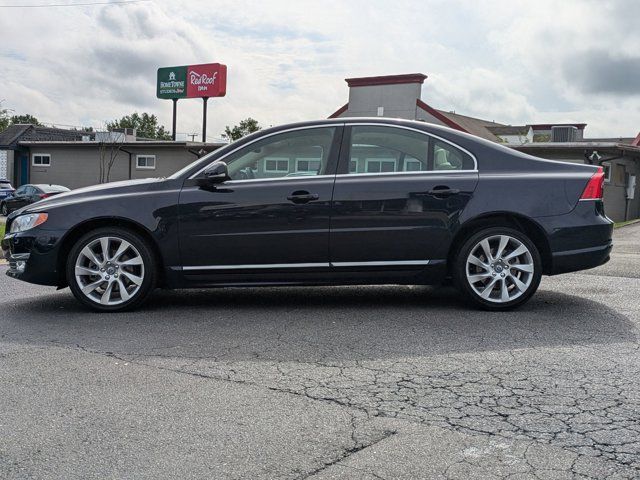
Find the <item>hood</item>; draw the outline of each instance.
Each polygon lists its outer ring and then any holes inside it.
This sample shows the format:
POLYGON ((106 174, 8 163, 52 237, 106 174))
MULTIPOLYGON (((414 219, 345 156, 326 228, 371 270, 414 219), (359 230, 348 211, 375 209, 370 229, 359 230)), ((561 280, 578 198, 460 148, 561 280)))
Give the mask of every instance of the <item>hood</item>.
POLYGON ((167 181, 165 178, 147 178, 143 179, 128 180, 95 185, 81 188, 58 194, 26 206, 12 213, 9 217, 14 217, 20 214, 34 212, 40 212, 46 209, 74 203, 79 203, 85 200, 89 199, 112 196, 135 193, 143 193, 167 181))

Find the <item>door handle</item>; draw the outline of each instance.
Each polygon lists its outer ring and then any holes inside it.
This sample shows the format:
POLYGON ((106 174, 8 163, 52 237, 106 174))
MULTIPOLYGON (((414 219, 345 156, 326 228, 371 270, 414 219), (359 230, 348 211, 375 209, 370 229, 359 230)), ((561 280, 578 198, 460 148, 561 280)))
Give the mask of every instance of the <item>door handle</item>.
POLYGON ((297 204, 306 203, 319 199, 319 194, 312 194, 306 191, 294 191, 291 195, 287 196, 287 199, 292 202, 297 204))
POLYGON ((459 189, 450 188, 447 186, 437 186, 425 193, 428 195, 439 197, 446 197, 460 193, 459 189))

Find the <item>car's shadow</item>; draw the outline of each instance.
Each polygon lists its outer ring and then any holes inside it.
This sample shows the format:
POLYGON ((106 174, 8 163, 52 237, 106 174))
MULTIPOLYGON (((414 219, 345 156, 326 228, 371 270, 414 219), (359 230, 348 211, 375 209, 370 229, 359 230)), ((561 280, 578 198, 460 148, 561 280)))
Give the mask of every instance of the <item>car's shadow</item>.
POLYGON ((144 308, 137 311, 119 314, 96 314, 82 309, 68 291, 4 303, 0 317, 6 330, 3 340, 26 344, 44 344, 83 348, 91 351, 138 355, 156 355, 227 360, 332 361, 378 359, 511 349, 583 345, 635 341, 635 326, 623 315, 601 303, 576 296, 545 290, 539 291, 531 301, 516 311, 495 313, 476 310, 464 304, 452 288, 382 286, 377 287, 275 288, 255 288, 179 291, 158 291, 144 308))

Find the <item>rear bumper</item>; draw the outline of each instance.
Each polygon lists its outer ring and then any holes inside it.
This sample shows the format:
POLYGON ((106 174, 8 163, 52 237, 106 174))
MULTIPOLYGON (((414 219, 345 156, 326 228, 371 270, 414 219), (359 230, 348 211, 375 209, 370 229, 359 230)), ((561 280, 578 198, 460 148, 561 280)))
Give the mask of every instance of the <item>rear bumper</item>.
POLYGON ((564 215, 547 217, 541 217, 536 220, 545 228, 549 242, 551 258, 551 265, 547 265, 545 273, 552 275, 594 268, 608 262, 613 245, 612 239, 613 223, 604 213, 602 201, 580 201, 572 212, 564 215))
POLYGON ((613 243, 600 246, 575 250, 562 252, 557 252, 552 254, 552 262, 553 268, 551 273, 552 275, 593 268, 601 265, 609 261, 613 243))

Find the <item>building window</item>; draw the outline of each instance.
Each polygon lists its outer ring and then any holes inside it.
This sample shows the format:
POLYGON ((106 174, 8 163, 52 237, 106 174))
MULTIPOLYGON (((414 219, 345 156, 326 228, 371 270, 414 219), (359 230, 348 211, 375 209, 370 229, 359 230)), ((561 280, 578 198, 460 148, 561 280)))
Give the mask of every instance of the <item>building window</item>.
POLYGON ((404 163, 404 171, 410 172, 417 171, 422 171, 427 169, 424 168, 424 164, 420 161, 414 158, 405 158, 404 163))
POLYGON ((32 166, 37 167, 49 167, 51 163, 51 158, 50 154, 33 154, 32 159, 32 166))
POLYGON ((136 155, 136 169, 156 169, 156 159, 155 155, 136 155))
POLYGON ((296 161, 296 172, 310 173, 315 174, 320 170, 321 164, 321 159, 315 159, 297 158, 296 161))
POLYGON ((264 171, 270 173, 289 173, 289 158, 275 158, 264 158, 264 171))
POLYGON ((392 158, 367 158, 365 164, 367 173, 381 173, 396 172, 396 159, 392 158))
POLYGON ((357 158, 351 158, 349 164, 349 173, 358 173, 359 167, 359 159, 357 158))
POLYGON ((604 173, 604 182, 606 183, 610 183, 611 181, 611 165, 609 164, 605 164, 603 163, 602 165, 604 173))

